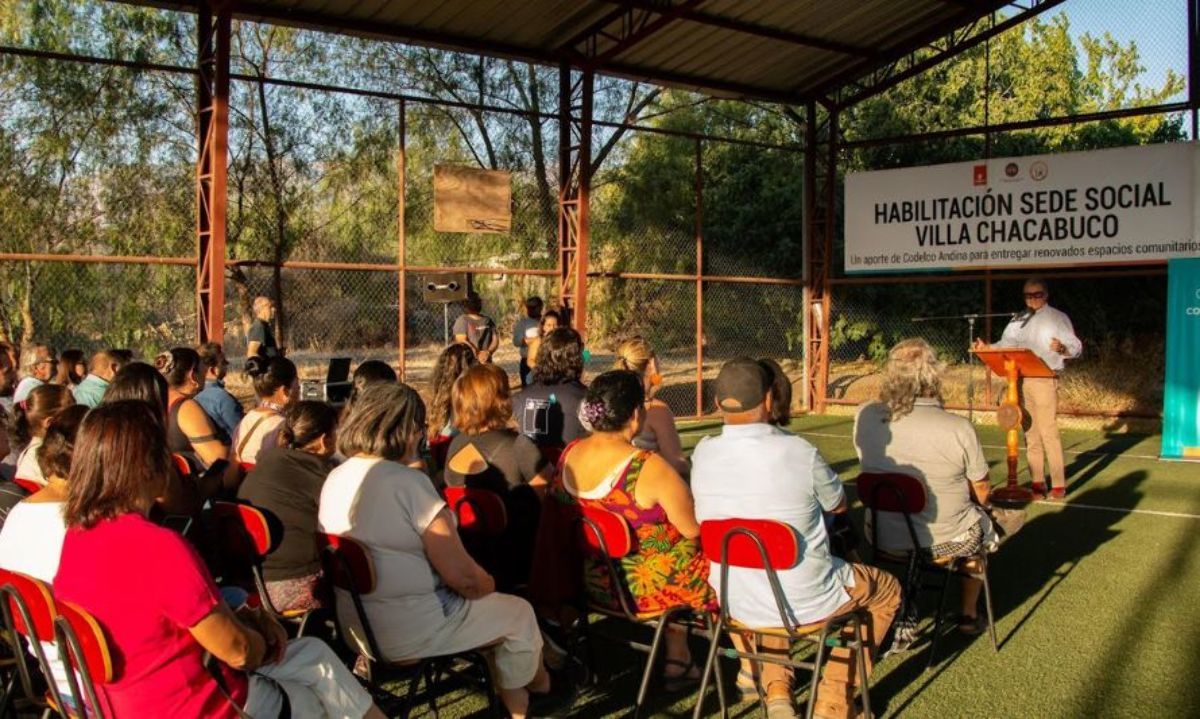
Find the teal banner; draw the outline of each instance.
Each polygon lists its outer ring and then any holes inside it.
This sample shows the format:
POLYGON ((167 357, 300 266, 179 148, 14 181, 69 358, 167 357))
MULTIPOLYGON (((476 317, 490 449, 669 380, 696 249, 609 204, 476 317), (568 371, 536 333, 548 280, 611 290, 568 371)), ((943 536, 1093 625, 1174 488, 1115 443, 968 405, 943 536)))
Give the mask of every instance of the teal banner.
POLYGON ((1164 421, 1161 454, 1164 459, 1186 459, 1200 461, 1200 258, 1169 260, 1167 314, 1166 370, 1164 393, 1164 421))

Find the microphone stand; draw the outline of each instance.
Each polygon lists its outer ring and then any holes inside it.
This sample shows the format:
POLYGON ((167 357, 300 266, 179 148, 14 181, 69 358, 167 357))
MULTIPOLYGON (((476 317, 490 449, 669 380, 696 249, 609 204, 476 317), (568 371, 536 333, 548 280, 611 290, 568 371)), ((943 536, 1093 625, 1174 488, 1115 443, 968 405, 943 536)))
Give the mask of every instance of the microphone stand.
POLYGON ((994 318, 1005 317, 1011 319, 1021 313, 970 313, 959 315, 931 316, 910 318, 915 323, 960 320, 967 321, 968 335, 967 347, 968 351, 968 372, 967 391, 969 420, 973 422, 974 396, 974 356, 972 352, 975 335, 975 328, 976 320, 983 318, 994 318))

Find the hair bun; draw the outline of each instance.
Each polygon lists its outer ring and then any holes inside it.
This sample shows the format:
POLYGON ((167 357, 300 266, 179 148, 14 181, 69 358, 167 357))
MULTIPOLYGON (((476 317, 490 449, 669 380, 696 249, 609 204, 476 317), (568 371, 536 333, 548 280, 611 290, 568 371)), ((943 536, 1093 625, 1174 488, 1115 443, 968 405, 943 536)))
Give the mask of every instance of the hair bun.
POLYGON ((173 354, 169 351, 164 351, 156 356, 154 360, 154 367, 165 374, 170 372, 174 365, 174 359, 173 354))
POLYGON ((245 367, 245 372, 252 377, 257 377, 265 373, 268 363, 260 357, 256 356, 247 359, 245 367))

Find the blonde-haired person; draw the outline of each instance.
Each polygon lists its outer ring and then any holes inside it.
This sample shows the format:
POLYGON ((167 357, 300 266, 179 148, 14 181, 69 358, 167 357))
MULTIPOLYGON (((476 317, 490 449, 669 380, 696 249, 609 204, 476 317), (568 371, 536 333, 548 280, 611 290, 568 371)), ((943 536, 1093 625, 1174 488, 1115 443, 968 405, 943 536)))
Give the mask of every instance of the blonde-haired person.
MULTIPOLYGON (((1000 536, 991 518, 989 468, 973 426, 967 419, 948 412, 942 406, 941 392, 943 367, 932 347, 923 339, 907 339, 897 344, 889 353, 878 400, 863 404, 856 417, 853 437, 863 473, 903 473, 915 477, 924 485, 928 499, 923 511, 913 516, 917 539, 935 558, 972 557, 997 549, 1000 536)), ((876 521, 879 548, 889 551, 913 550, 903 514, 879 511, 876 521)), ((977 635, 986 629, 986 618, 980 616, 977 606, 983 582, 976 576, 963 576, 960 632, 977 635)), ((977 573, 982 568, 968 562, 963 568, 977 573)), ((1010 516, 1001 518, 1007 526, 1010 516)))
POLYGON ((647 341, 638 335, 619 345, 614 369, 633 371, 641 379, 645 393, 645 405, 646 415, 640 431, 633 441, 635 447, 657 452, 680 475, 686 477, 690 471, 690 462, 684 453, 675 422, 675 418, 667 404, 654 396, 663 384, 657 357, 647 341))

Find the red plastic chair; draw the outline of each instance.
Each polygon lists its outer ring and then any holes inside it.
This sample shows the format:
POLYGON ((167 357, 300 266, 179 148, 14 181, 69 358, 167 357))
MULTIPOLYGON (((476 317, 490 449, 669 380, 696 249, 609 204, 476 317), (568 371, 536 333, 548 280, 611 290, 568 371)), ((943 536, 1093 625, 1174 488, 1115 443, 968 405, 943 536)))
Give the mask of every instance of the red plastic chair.
POLYGON ((94 617, 80 607, 69 602, 59 602, 58 615, 54 621, 55 637, 63 665, 67 668, 68 680, 73 696, 77 698, 72 715, 85 719, 89 716, 101 719, 112 714, 104 709, 95 688, 110 683, 114 677, 112 654, 104 631, 94 617), (81 704, 77 697, 83 697, 85 701, 81 704))
MULTIPOLYGON (((701 542, 703 554, 720 572, 721 587, 717 622, 713 632, 693 716, 697 719, 702 715, 703 702, 709 681, 717 666, 717 653, 729 658, 773 663, 811 671, 812 685, 806 716, 812 719, 815 707, 815 692, 821 668, 826 658, 827 648, 838 647, 854 650, 859 672, 863 679, 863 700, 864 716, 871 717, 869 690, 863 634, 864 613, 856 612, 830 617, 821 622, 809 625, 796 625, 790 620, 787 599, 779 582, 778 571, 795 567, 803 560, 800 540, 795 530, 786 523, 770 520, 732 518, 706 521, 701 524, 701 542), (760 570, 766 573, 780 618, 778 627, 749 627, 731 618, 728 594, 730 566, 760 570), (722 630, 759 633, 787 638, 793 643, 806 642, 815 644, 817 649, 814 661, 810 662, 755 652, 719 648, 722 630), (851 638, 845 639, 843 629, 852 628, 851 638)), ((720 674, 716 679, 720 690, 720 674)))
POLYGON ((0 569, 0 607, 13 654, 16 658, 18 673, 25 696, 39 708, 64 714, 59 708, 66 706, 52 675, 42 643, 55 642, 55 620, 58 615, 58 610, 50 588, 46 583, 24 574, 0 569), (20 642, 21 637, 25 639, 48 686, 46 694, 41 698, 34 692, 32 676, 25 651, 20 642))
POLYGON ((262 561, 277 548, 280 540, 280 522, 270 511, 247 504, 219 501, 213 503, 209 518, 216 547, 222 558, 234 565, 242 564, 237 569, 249 572, 261 604, 274 616, 285 624, 295 627, 297 637, 304 636, 310 620, 317 610, 295 610, 279 611, 273 605, 267 592, 262 571, 262 561))
POLYGON ((14 478, 13 482, 30 494, 33 494, 41 490, 45 485, 31 479, 23 478, 14 478))
MULTIPOLYGON (((590 601, 580 614, 579 629, 585 639, 589 639, 592 631, 589 620, 589 611, 654 630, 653 638, 649 646, 617 636, 605 636, 647 655, 638 692, 635 699, 634 718, 639 717, 645 703, 653 670, 659 655, 666 629, 672 623, 680 624, 688 629, 711 630, 706 614, 698 613, 688 605, 675 606, 655 613, 638 612, 627 589, 625 577, 620 565, 621 560, 638 550, 638 542, 631 526, 621 515, 596 506, 580 505, 580 540, 584 554, 593 558, 608 576, 609 585, 615 588, 619 605, 615 607, 590 601)), ((717 684, 722 712, 726 711, 723 688, 717 684)))
POLYGON ((444 496, 448 506, 457 518, 459 531, 495 536, 502 534, 508 525, 507 512, 502 496, 489 490, 465 487, 448 487, 444 491, 444 496))
POLYGON ((408 717, 423 679, 428 693, 430 710, 437 716, 435 687, 443 669, 457 659, 467 660, 475 670, 488 699, 490 712, 494 716, 508 716, 501 707, 492 686, 489 666, 483 652, 488 646, 452 655, 397 661, 386 661, 377 641, 361 598, 375 591, 378 579, 370 552, 366 545, 350 537, 324 533, 321 537, 324 572, 334 587, 345 592, 352 604, 358 627, 348 627, 343 624, 341 613, 335 612, 338 634, 345 646, 365 661, 367 684, 374 694, 385 690, 382 685, 408 680, 401 717, 408 717))
MULTIPOLYGON (((913 517, 924 510, 927 502, 926 488, 920 479, 903 473, 863 473, 856 478, 855 486, 860 500, 872 516, 871 543, 876 564, 887 563, 905 566, 910 573, 924 572, 940 576, 941 581, 926 586, 939 591, 940 597, 934 620, 927 667, 933 667, 937 645, 942 633, 943 618, 951 575, 965 573, 963 566, 970 559, 981 566, 989 633, 994 651, 998 652, 999 647, 996 633, 989 578, 987 553, 983 551, 973 557, 939 560, 930 555, 928 547, 923 547, 918 537, 913 517), (910 543, 918 551, 888 552, 880 549, 878 540, 879 522, 878 512, 882 511, 897 513, 903 516, 910 543)), ((912 598, 906 591, 900 617, 907 616, 907 609, 912 598)))

